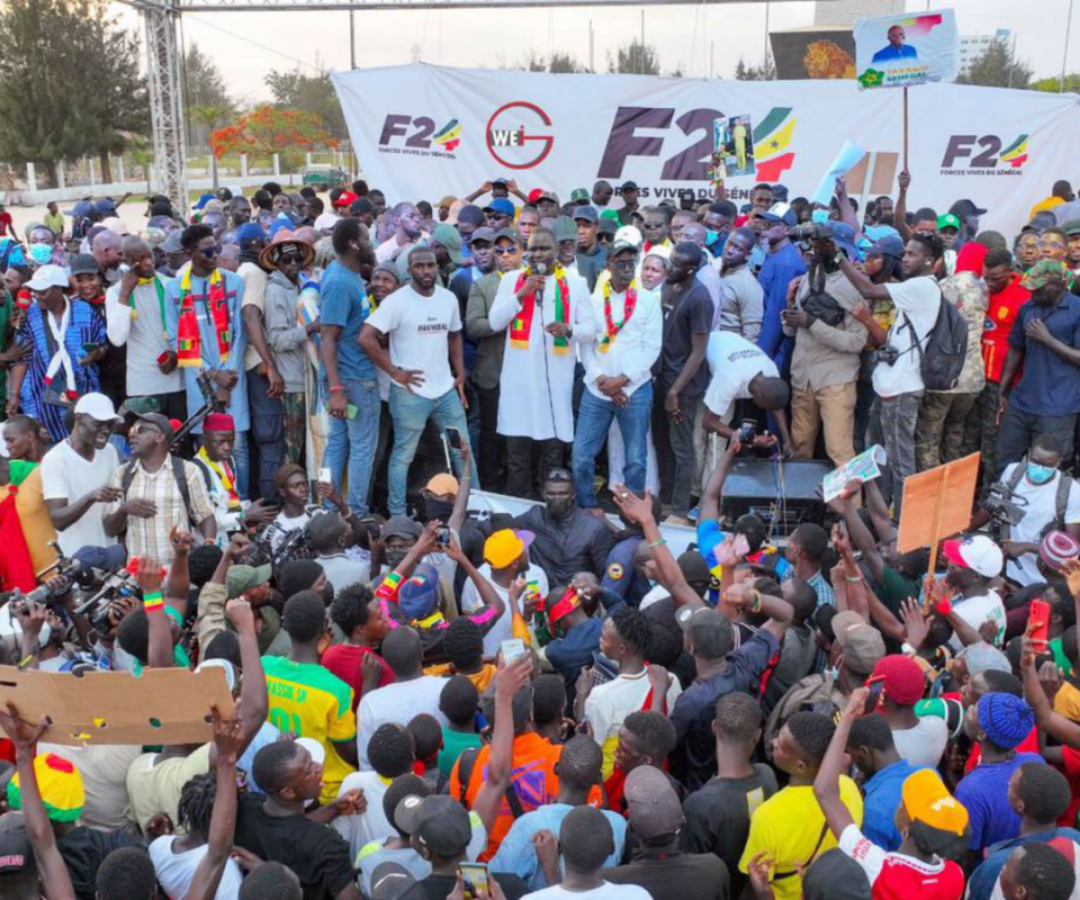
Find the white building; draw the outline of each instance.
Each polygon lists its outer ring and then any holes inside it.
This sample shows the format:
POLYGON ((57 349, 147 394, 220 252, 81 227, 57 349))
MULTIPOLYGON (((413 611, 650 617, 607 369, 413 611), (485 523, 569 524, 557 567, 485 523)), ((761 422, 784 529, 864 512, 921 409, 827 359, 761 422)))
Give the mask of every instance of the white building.
POLYGON ((993 34, 959 36, 959 69, 961 75, 967 75, 972 64, 983 55, 995 41, 1001 41, 1009 50, 1012 38, 1012 32, 1008 29, 999 29, 993 34))

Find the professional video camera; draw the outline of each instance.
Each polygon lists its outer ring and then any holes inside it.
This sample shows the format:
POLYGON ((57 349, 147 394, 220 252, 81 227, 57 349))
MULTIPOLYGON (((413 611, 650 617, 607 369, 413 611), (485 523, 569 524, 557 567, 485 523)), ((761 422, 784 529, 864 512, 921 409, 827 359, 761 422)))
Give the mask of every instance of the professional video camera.
POLYGON ((204 405, 184 422, 175 432, 170 450, 175 453, 188 435, 212 412, 220 413, 226 411, 226 405, 217 396, 217 388, 212 379, 209 371, 204 369, 197 376, 196 381, 204 401, 204 405))
POLYGON ((980 504, 983 509, 990 513, 994 521, 1000 526, 1016 526, 1024 517, 1026 513, 1027 500, 1014 492, 1005 484, 1001 482, 996 482, 984 490, 980 504))
POLYGON ((798 225, 793 228, 790 233, 791 238, 796 241, 821 241, 835 238, 835 232, 831 223, 807 222, 798 225))

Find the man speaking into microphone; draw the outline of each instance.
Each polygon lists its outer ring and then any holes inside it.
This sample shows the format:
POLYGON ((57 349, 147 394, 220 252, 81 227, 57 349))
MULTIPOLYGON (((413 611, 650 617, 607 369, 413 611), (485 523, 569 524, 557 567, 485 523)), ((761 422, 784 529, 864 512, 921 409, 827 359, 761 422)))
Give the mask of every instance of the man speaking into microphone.
POLYGON ((494 330, 507 329, 506 346, 501 373, 497 431, 507 439, 508 476, 507 493, 517 497, 537 497, 536 488, 552 468, 563 467, 574 432, 572 396, 576 355, 574 343, 591 343, 595 331, 587 285, 582 277, 566 272, 558 262, 555 235, 548 229, 536 229, 529 238, 525 267, 505 274, 489 314, 489 326, 494 330))

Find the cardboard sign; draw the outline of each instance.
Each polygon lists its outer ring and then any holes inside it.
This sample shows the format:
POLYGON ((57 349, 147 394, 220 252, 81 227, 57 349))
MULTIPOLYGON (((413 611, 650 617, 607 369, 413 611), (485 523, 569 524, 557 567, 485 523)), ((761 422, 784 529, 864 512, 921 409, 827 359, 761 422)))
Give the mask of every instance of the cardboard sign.
POLYGON ((905 481, 897 547, 899 554, 930 546, 932 554, 941 539, 967 530, 970 523, 977 484, 981 454, 977 452, 959 460, 908 477, 905 481))
POLYGON ((0 666, 0 709, 13 702, 21 718, 36 723, 46 716, 52 721, 41 740, 61 745, 124 744, 156 745, 197 744, 212 740, 211 705, 216 703, 223 716, 231 716, 234 704, 222 668, 212 667, 197 674, 185 669, 144 669, 140 677, 127 672, 92 672, 82 676, 0 666))
POLYGON ((753 133, 750 115, 740 115, 726 118, 714 119, 714 150, 723 158, 726 177, 750 176, 756 174, 753 133))
POLYGON ((863 89, 912 86, 932 82, 954 81, 959 71, 959 40, 954 10, 948 9, 919 13, 858 20, 855 24, 854 33, 856 48, 856 77, 863 89))

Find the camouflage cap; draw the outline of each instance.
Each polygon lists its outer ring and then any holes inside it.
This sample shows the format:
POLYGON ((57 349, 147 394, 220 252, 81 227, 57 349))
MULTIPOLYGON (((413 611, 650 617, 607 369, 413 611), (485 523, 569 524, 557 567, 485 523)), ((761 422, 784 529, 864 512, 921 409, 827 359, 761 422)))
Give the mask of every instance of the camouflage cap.
POLYGON ((1026 290, 1036 290, 1045 286, 1050 280, 1060 280, 1066 284, 1071 278, 1071 272, 1062 262, 1051 259, 1041 259, 1034 264, 1023 277, 1021 284, 1026 290))

